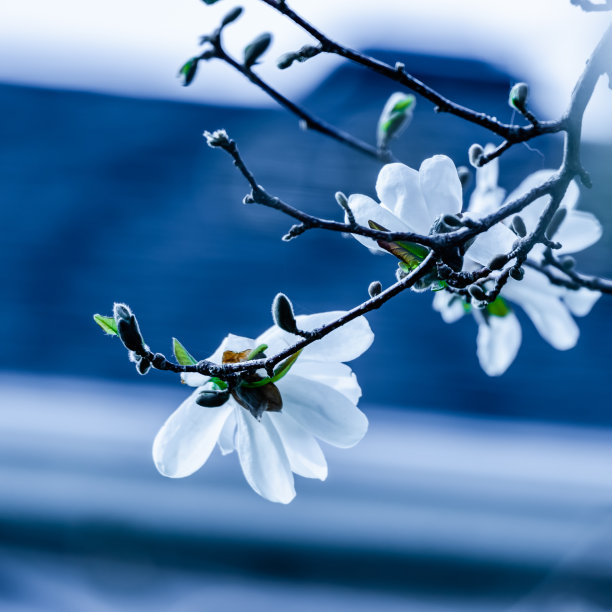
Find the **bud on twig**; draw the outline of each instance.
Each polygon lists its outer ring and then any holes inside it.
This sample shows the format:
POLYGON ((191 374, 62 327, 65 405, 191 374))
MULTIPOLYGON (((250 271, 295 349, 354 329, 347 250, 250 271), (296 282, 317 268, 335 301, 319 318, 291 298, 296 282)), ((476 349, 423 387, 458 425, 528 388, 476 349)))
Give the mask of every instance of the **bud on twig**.
POLYGON ((487 267, 492 270, 501 270, 508 261, 507 256, 501 254, 494 257, 489 263, 487 267))
POLYGON ((514 279, 518 281, 522 280, 524 276, 524 272, 523 268, 512 268, 510 271, 510 276, 514 279))
POLYGON ((515 215, 512 220, 511 229, 520 237, 525 237, 527 233, 527 229, 523 220, 519 215, 515 215))
POLYGON ((127 349, 133 351, 138 354, 144 350, 144 341, 142 336, 136 319, 127 305, 119 303, 115 303, 113 311, 117 327, 117 331, 120 338, 127 349))
POLYGON ((576 264, 576 260, 572 257, 571 256, 567 256, 562 259, 560 263, 564 270, 570 271, 574 268, 576 264))
POLYGON ((373 298, 380 294, 382 290, 382 284, 378 281, 375 281, 371 282, 368 288, 368 293, 371 298, 373 298))
POLYGON ((183 79, 182 85, 186 86, 190 85, 196 75, 198 64, 200 58, 196 57, 193 57, 183 64, 180 69, 177 76, 183 79))
POLYGON ((230 141, 226 131, 224 129, 220 129, 213 132, 205 131, 203 134, 206 140, 208 145, 212 148, 220 147, 228 145, 230 141))
POLYGON ((528 84, 521 82, 516 84, 511 88, 508 102, 511 107, 517 110, 522 111, 524 110, 528 95, 529 91, 528 84))
POLYGON ((196 404, 203 407, 218 407, 224 404, 230 398, 230 393, 228 389, 223 390, 208 389, 200 391, 195 400, 196 404))
POLYGON ((476 143, 470 146, 468 153, 469 162, 472 166, 476 168, 480 167, 482 158, 484 154, 484 150, 482 146, 476 143))
POLYGON ((243 7, 236 7, 226 14, 221 23, 221 27, 225 27, 239 18, 243 11, 243 7))
POLYGON ((282 70, 286 69, 292 65, 295 60, 296 62, 298 55, 294 52, 288 52, 280 56, 277 60, 277 67, 282 70))
POLYGON ((348 200, 345 194, 339 191, 335 193, 335 198, 340 207, 345 211, 348 222, 352 225, 356 225, 356 221, 353 213, 349 205, 348 200))
POLYGON ((389 142, 392 138, 400 135, 405 129, 411 121, 416 103, 416 98, 411 94, 407 94, 400 92, 396 92, 391 95, 387 101, 381 113, 377 127, 377 146, 381 149, 387 148, 389 142))
POLYGON ((244 65, 248 70, 252 67, 268 48, 272 39, 271 33, 262 33, 257 37, 248 45, 244 48, 244 65))
POLYGON ((478 285, 471 285, 468 289, 468 291, 473 298, 481 302, 486 302, 487 298, 485 291, 478 285))
POLYGON ((151 363, 145 358, 141 358, 136 364, 136 369, 138 373, 142 375, 146 375, 150 369, 151 365, 151 363))
POLYGON ((298 330, 293 310, 292 303, 286 295, 282 293, 278 293, 274 299, 272 306, 272 316, 275 323, 278 327, 290 333, 297 334, 298 330))

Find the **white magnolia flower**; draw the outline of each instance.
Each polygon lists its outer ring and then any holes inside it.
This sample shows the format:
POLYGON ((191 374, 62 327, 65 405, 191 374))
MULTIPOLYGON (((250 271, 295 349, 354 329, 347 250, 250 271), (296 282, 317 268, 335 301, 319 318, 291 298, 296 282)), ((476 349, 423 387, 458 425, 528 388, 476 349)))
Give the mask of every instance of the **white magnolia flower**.
MULTIPOLYGON (((584 288, 573 290, 554 285, 541 273, 526 267, 523 281, 509 279, 501 293, 501 300, 480 311, 472 309, 478 321, 477 355, 484 371, 491 376, 503 374, 513 361, 521 344, 521 330, 517 318, 506 306, 504 299, 516 303, 525 311, 542 337, 558 350, 567 350, 574 347, 579 337, 579 329, 572 316, 586 316, 601 294, 584 288)), ((472 217, 489 214, 507 201, 515 200, 543 183, 553 174, 553 170, 541 170, 529 176, 504 201, 504 190, 498 187, 498 160, 496 159, 476 171, 476 184, 467 212, 472 217)), ((602 227, 593 215, 576 209, 579 193, 578 185, 572 180, 560 206, 568 211, 553 239, 563 244, 556 254, 575 253, 592 245, 601 237, 602 227)), ((485 266, 497 255, 509 251, 517 237, 506 224, 512 223, 509 218, 478 237, 467 252, 466 258, 485 266)), ((434 297, 434 308, 440 311, 445 321, 450 322, 458 319, 467 311, 461 300, 455 300, 446 292, 441 292, 434 297)), ((520 214, 529 233, 534 230, 542 213, 550 200, 550 196, 543 196, 527 206, 520 214)), ((544 250, 543 245, 536 245, 530 253, 529 259, 538 263, 544 250)))
MULTIPOLYGON (((354 374, 344 362, 355 359, 368 349, 373 340, 373 334, 366 320, 361 316, 304 348, 288 372, 276 382, 233 393, 222 406, 204 407, 195 402, 203 391, 218 388, 213 379, 196 373, 182 375, 184 382, 197 388, 168 419, 156 436, 153 446, 153 456, 157 469, 165 476, 177 478, 191 475, 206 462, 216 443, 224 455, 236 449, 246 481, 257 493, 272 502, 289 503, 295 495, 293 473, 306 477, 324 480, 327 475, 327 465, 317 439, 342 448, 352 447, 365 435, 368 425, 367 417, 356 407, 362 392, 354 374), (259 407, 264 410, 259 419, 254 416, 259 407)), ((298 338, 274 326, 254 340, 229 334, 209 359, 216 363, 245 360, 251 351, 264 344, 267 355, 273 355, 294 344, 298 338)), ((312 330, 341 316, 343 311, 295 317, 300 330, 312 330)))
MULTIPOLYGON (((502 374, 514 360, 521 343, 521 330, 519 322, 506 300, 514 302, 523 308, 543 337, 556 349, 565 350, 575 346, 580 332, 571 315, 585 316, 601 294, 585 289, 573 291, 552 285, 544 275, 532 269, 526 269, 524 279, 520 282, 510 279, 497 300, 482 310, 470 308, 461 298, 447 291, 437 291, 434 300, 434 308, 440 312, 446 322, 453 322, 471 310, 478 322, 477 353, 482 369, 491 376, 502 374)), ((381 203, 359 193, 349 198, 349 204, 358 223, 367 227, 371 222, 390 231, 409 231, 426 234, 440 215, 460 213, 462 208, 462 189, 454 163, 446 156, 437 155, 424 161, 418 171, 399 163, 384 165, 379 174, 375 188, 381 203)), ((572 253, 583 249, 597 241, 601 235, 601 226, 591 214, 575 210, 579 188, 572 182, 562 204, 568 211, 554 239, 562 242, 564 246, 557 253, 572 253)), ((486 265, 498 254, 509 251, 517 237, 505 224, 499 223, 477 237, 466 253, 463 270, 472 270, 486 265)), ((477 171, 476 186, 467 212, 472 218, 489 213, 502 204, 505 192, 497 185, 498 166, 495 160, 477 171)), ((537 200, 521 213, 528 231, 533 230, 548 200, 544 197, 537 200)), ((553 172, 549 170, 532 174, 509 198, 514 199, 547 179, 553 172)), ((385 251, 374 240, 355 235, 356 239, 372 250, 385 251)), ((542 248, 536 247, 533 255, 541 254, 542 248)))

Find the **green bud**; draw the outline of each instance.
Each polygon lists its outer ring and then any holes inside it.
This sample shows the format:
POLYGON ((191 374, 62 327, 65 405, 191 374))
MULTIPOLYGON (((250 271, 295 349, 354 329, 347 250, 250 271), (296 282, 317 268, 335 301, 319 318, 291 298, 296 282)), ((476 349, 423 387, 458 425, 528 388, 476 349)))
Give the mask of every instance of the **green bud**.
POLYGON ((382 290, 382 284, 378 281, 375 281, 371 282, 368 288, 368 293, 371 298, 373 298, 380 294, 382 290))
POLYGON ((489 263, 487 267, 492 270, 501 270, 508 261, 506 256, 502 254, 495 256, 489 263))
POLYGON ((207 389, 199 392, 195 400, 196 404, 203 407, 218 407, 223 405, 230 397, 230 393, 228 389, 222 390, 207 389))
POLYGON ((243 11, 243 7, 236 7, 226 14, 221 23, 221 27, 224 27, 239 18, 243 11))
POLYGON ((190 85, 194 78, 196 74, 198 63, 200 58, 196 57, 193 57, 183 64, 180 69, 177 76, 183 79, 182 85, 186 86, 190 85))
POLYGON ((554 236, 563 222, 566 216, 567 212, 567 208, 559 208, 554 214, 552 219, 549 224, 545 232, 545 235, 547 239, 551 240, 554 236))
POLYGON ((519 215, 515 215, 512 220, 511 225, 511 229, 520 237, 525 237, 527 233, 527 229, 523 220, 519 215))
POLYGON ((524 109, 527 99, 529 91, 528 84, 521 82, 516 84, 511 88, 508 101, 510 106, 520 111, 524 109))
POLYGON ((472 166, 476 168, 480 167, 480 163, 482 158, 484 154, 484 150, 482 146, 476 143, 475 143, 470 146, 468 153, 469 162, 472 166))
POLYGON ((377 127, 377 143, 378 147, 383 149, 387 147, 391 139, 400 135, 406 128, 410 124, 416 104, 416 98, 411 94, 407 94, 400 92, 395 92, 388 99, 380 115, 377 127))
POLYGON ((280 328, 290 333, 296 334, 298 330, 293 310, 292 303, 286 295, 282 293, 278 293, 275 297, 272 306, 272 316, 275 324, 280 328))
POLYGON ((478 285, 471 285, 468 289, 468 291, 473 298, 481 302, 486 302, 487 298, 485 291, 478 285))
POLYGON ((244 66, 250 69, 265 52, 271 43, 272 37, 270 33, 262 33, 257 37, 248 45, 244 48, 244 66))
POLYGON ((518 281, 522 280, 524 276, 524 272, 523 268, 512 268, 510 271, 510 276, 514 279, 518 281))

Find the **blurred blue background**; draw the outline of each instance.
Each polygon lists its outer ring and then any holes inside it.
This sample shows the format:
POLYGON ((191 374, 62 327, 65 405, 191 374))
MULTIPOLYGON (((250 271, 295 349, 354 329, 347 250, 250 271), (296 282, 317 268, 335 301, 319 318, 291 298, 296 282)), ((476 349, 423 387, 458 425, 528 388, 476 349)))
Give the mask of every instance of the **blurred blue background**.
MULTIPOLYGON (((213 457, 202 472, 182 482, 162 479, 149 458, 154 433, 186 393, 173 375, 157 373, 139 379, 118 341, 103 336, 91 320, 92 313, 110 314, 114 300, 130 303, 153 350, 169 353, 171 336, 176 336, 199 358, 209 355, 228 332, 253 337, 272 323, 268 309, 277 290, 289 294, 299 314, 347 308, 366 299, 369 281, 394 282, 395 262, 389 257, 374 257, 353 240, 313 230, 288 244, 280 240, 292 222, 276 212, 241 204, 246 185, 225 155, 207 147, 200 133, 223 127, 235 139, 258 181, 274 194, 315 215, 339 218, 334 192, 373 194, 379 164, 317 134, 299 131, 296 120, 280 110, 147 100, 1 84, 0 194, 2 199, 0 369, 0 484, 0 606, 7 610, 307 610, 611 610, 612 417, 609 396, 612 301, 604 297, 580 324, 581 337, 576 349, 561 353, 548 346, 519 311, 525 337, 516 362, 502 378, 490 379, 480 371, 475 354, 476 327, 470 317, 449 327, 431 308, 431 294, 403 294, 368 317, 377 337, 372 349, 352 365, 365 392, 361 404, 371 420, 371 432, 356 449, 329 452, 330 478, 326 484, 299 479, 297 499, 287 509, 260 500, 243 482, 235 457, 213 457)), ((403 61, 412 73, 451 98, 510 122, 507 90, 519 78, 473 60, 373 50, 385 62, 403 61)), ((378 114, 394 86, 370 73, 343 65, 301 101, 329 121, 371 143, 378 114)), ((435 114, 429 104, 419 99, 412 125, 394 147, 395 155, 413 167, 432 154, 446 154, 466 165, 468 145, 490 139, 486 132, 450 116, 435 114)), ((582 190, 580 206, 597 214, 605 228, 603 240, 578 257, 581 271, 612 275, 611 148, 593 141, 584 147, 584 164, 593 177, 593 190, 582 190)), ((500 184, 510 190, 529 172, 560 163, 560 141, 550 136, 510 150, 502 159, 500 184)))

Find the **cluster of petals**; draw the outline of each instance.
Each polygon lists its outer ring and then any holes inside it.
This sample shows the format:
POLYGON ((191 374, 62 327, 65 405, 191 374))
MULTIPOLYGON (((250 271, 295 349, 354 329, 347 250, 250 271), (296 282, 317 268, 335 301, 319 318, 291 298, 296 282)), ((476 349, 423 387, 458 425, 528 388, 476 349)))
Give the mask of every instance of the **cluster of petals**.
MULTIPOLYGON (((257 493, 270 501, 288 503, 295 497, 293 473, 309 478, 326 479, 327 465, 318 440, 337 447, 348 448, 360 441, 367 431, 368 419, 356 406, 362 393, 354 373, 345 363, 359 357, 373 342, 373 334, 366 320, 360 317, 304 348, 287 375, 275 383, 282 397, 282 409, 278 412, 264 412, 259 421, 232 397, 222 407, 202 407, 196 403, 197 394, 215 384, 207 377, 196 373, 182 374, 183 382, 197 388, 168 419, 156 436, 153 446, 153 458, 158 471, 168 477, 179 478, 192 474, 204 464, 217 444, 224 455, 236 450, 245 479, 257 493)), ((224 351, 240 352, 254 349, 263 344, 268 345, 267 354, 274 355, 296 343, 297 337, 273 326, 255 340, 230 334, 208 360, 221 365, 224 351)), ((313 330, 345 314, 341 312, 329 312, 295 318, 300 329, 313 330)))
MULTIPOLYGON (((376 190, 380 203, 364 195, 356 194, 349 197, 349 205, 358 223, 367 227, 370 219, 391 231, 402 231, 428 234, 436 219, 445 214, 455 215, 462 212, 462 187, 453 161, 446 156, 437 155, 423 161, 418 171, 400 163, 387 164, 381 169, 376 184, 376 190)), ((585 316, 600 296, 599 292, 582 289, 575 291, 553 285, 544 275, 534 269, 526 269, 522 282, 510 279, 502 290, 501 297, 521 306, 543 338, 559 351, 572 348, 578 340, 579 330, 572 316, 585 316)), ((502 375, 514 360, 521 343, 521 327, 515 314, 509 308, 503 316, 490 315, 471 308, 478 322, 477 353, 482 368, 490 376, 502 375)), ((545 182, 552 174, 553 170, 542 170, 531 175, 504 201, 504 190, 497 186, 498 167, 496 159, 477 171, 475 189, 468 208, 463 214, 475 218, 488 214, 507 201, 513 200, 545 182)), ((601 226, 592 214, 575 209, 580 191, 572 181, 561 204, 568 211, 555 237, 563 246, 557 254, 575 253, 593 244, 601 237, 601 226)), ((510 251, 517 237, 505 223, 498 223, 475 239, 467 251, 464 260, 464 271, 487 265, 496 255, 510 251)), ((446 322, 454 322, 468 312, 462 299, 446 290, 435 292, 434 305, 446 322)), ((529 232, 533 230, 550 197, 545 195, 532 203, 520 213, 529 232)), ((373 250, 382 250, 373 240, 354 235, 356 239, 373 250)), ((536 245, 531 256, 537 258, 542 252, 542 245, 536 245)))

